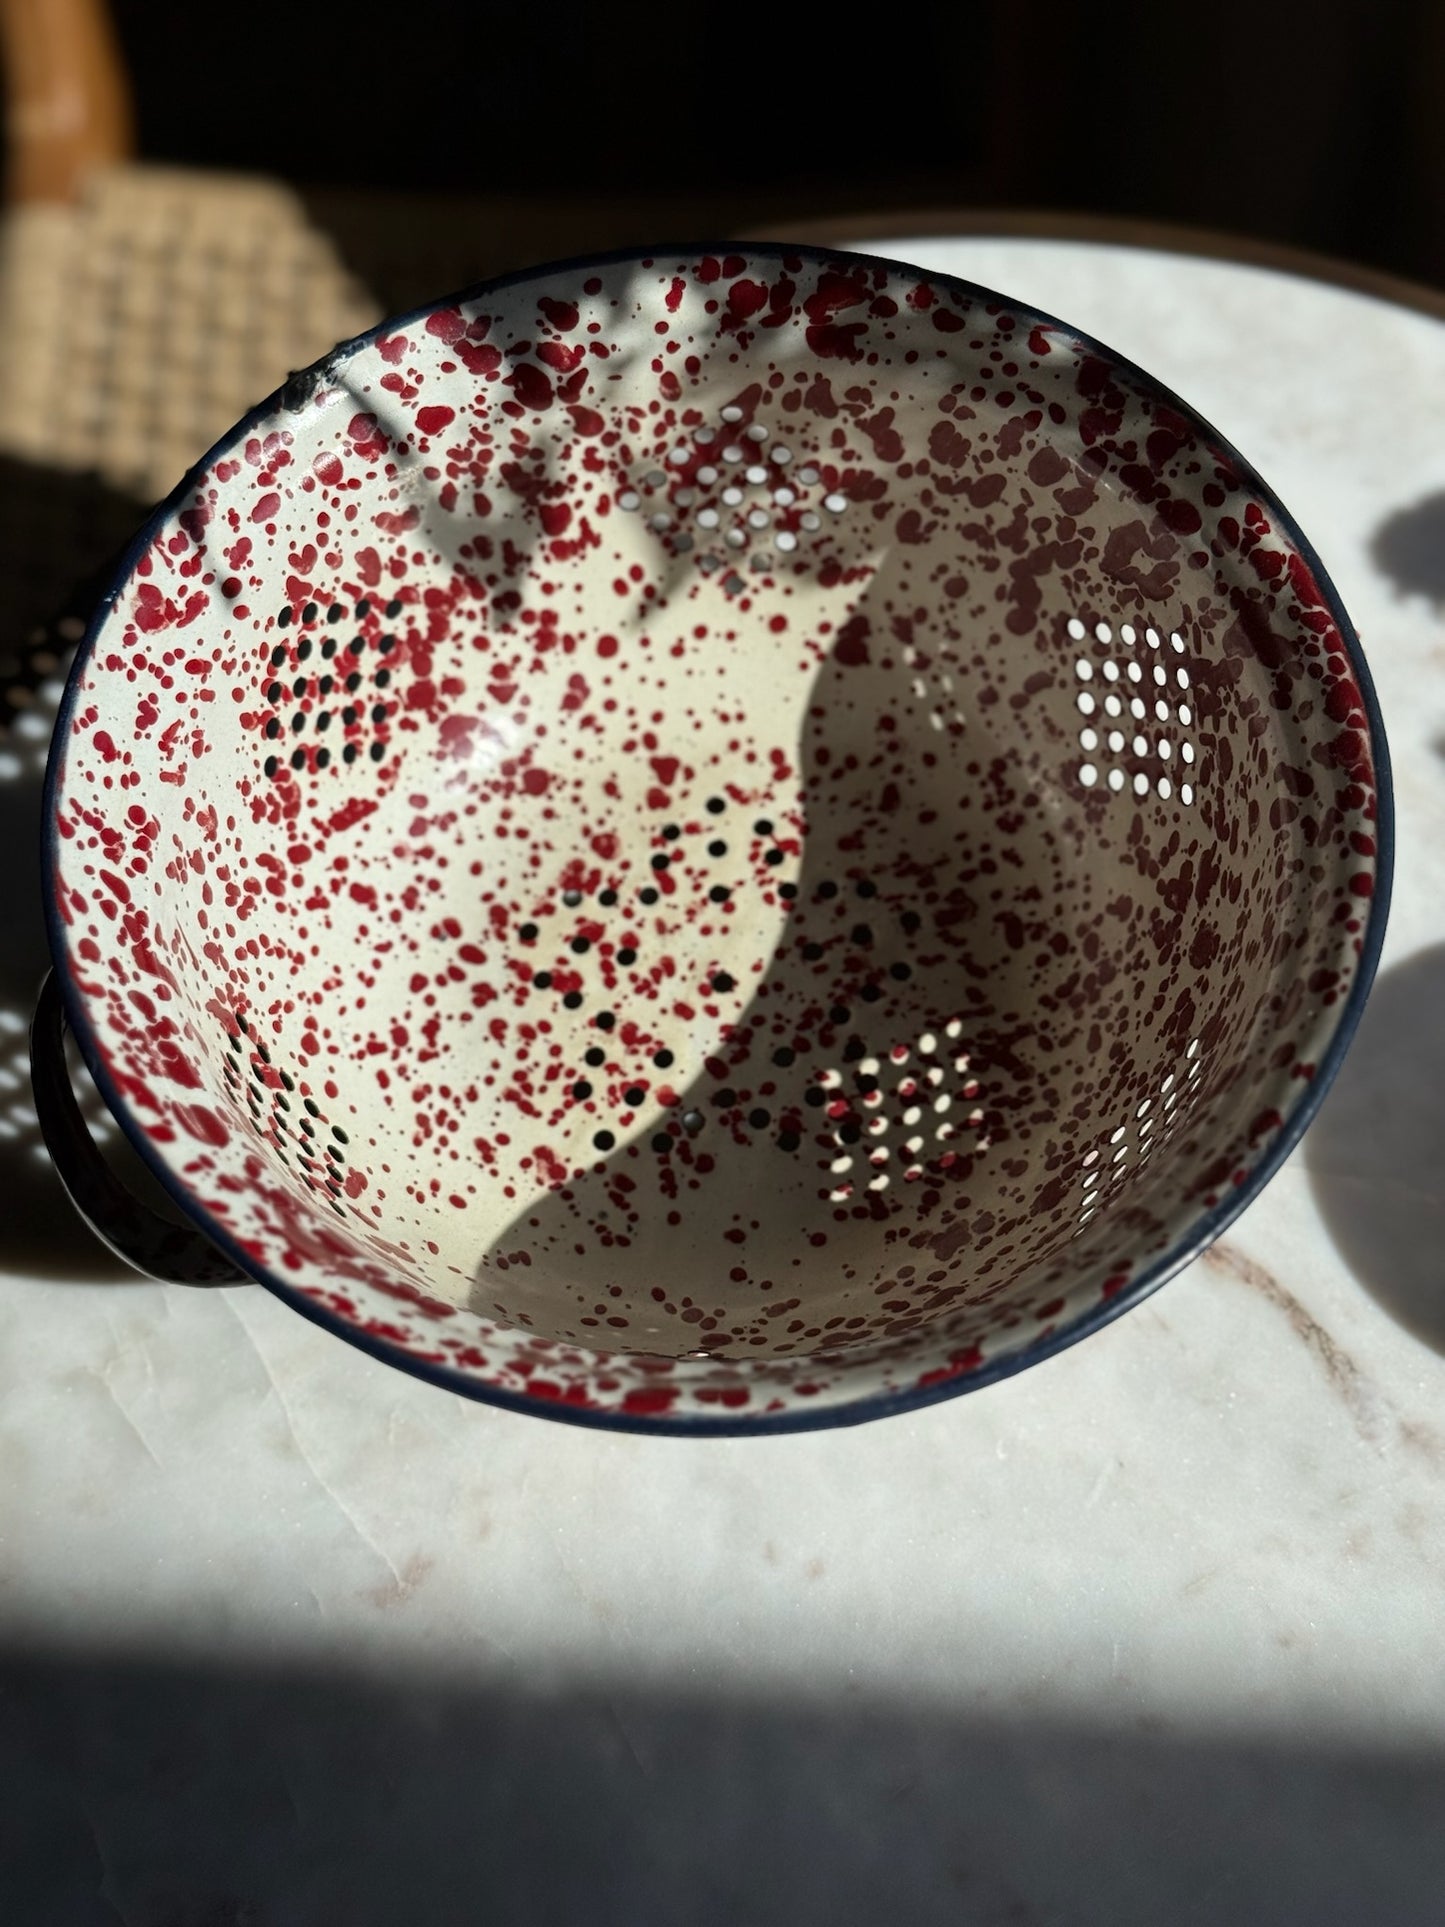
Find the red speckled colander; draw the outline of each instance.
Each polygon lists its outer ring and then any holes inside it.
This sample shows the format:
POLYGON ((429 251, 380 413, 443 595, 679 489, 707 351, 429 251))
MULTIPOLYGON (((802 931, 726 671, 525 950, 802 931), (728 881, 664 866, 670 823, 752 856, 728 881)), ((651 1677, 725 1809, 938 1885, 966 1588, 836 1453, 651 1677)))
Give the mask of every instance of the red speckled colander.
POLYGON ((615 257, 516 277, 388 324, 287 383, 194 471, 133 547, 75 662, 49 771, 49 912, 64 1011, 113 1110, 197 1229, 125 1212, 57 1081, 60 999, 47 995, 37 1029, 40 1107, 72 1191, 120 1249, 183 1280, 257 1278, 321 1323, 402 1367, 499 1404, 652 1430, 766 1430, 864 1417, 986 1382, 1085 1334, 1178 1269, 1257 1191, 1298 1136, 1348 1042, 1380 946, 1388 874, 1386 753, 1362 658, 1333 590, 1288 516, 1243 461, 1177 399, 1091 340, 986 291, 866 258, 754 246, 615 257))

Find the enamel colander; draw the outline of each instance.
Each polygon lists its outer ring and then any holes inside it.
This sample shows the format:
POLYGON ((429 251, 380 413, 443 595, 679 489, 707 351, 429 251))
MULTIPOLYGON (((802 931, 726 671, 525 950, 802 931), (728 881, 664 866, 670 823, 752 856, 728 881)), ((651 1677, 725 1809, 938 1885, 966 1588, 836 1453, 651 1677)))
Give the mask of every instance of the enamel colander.
POLYGON ((1388 783, 1381 727, 1355 636, 1315 555, 1258 475, 1180 400, 1090 338, 993 293, 892 263, 795 247, 671 248, 530 272, 387 323, 286 384, 192 472, 134 544, 77 655, 51 759, 46 833, 55 990, 36 1029, 42 1113, 73 1194, 135 1260, 183 1280, 259 1279, 308 1315, 402 1367, 499 1404, 654 1430, 767 1430, 861 1418, 988 1381, 1083 1335, 1180 1268, 1258 1191, 1300 1133, 1349 1040, 1379 950, 1388 880, 1388 783), (185 1215, 185 1229, 127 1203, 79 1135, 58 1071, 61 1004, 106 1099, 185 1215))

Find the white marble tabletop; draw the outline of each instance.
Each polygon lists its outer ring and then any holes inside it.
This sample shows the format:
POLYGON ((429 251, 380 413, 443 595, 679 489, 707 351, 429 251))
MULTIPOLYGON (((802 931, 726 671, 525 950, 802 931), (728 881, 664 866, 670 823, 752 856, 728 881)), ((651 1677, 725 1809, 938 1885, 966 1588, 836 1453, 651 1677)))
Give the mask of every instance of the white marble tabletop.
POLYGON ((122 1281, 11 1159, 0 1253, 0 1919, 140 1927, 428 1927, 456 1922, 838 1922, 1423 1924, 1445 1914, 1445 889, 1445 324, 1383 301, 1259 268, 1081 243, 966 239, 876 245, 1029 301, 1098 335, 1174 386, 1260 467, 1315 543, 1366 643, 1395 755, 1399 837, 1395 906, 1377 991, 1352 1057, 1307 1142, 1219 1247, 1130 1315, 1061 1356, 987 1391, 855 1430, 745 1441, 642 1441, 507 1415, 414 1382, 305 1323, 258 1288, 202 1293, 122 1281))

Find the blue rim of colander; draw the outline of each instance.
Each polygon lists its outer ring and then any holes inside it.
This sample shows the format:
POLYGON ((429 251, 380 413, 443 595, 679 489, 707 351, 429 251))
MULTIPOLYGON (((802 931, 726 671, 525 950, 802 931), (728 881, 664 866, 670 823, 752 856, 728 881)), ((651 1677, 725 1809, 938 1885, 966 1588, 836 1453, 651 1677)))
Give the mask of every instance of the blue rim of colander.
POLYGON ((914 1411, 994 1384, 1063 1352, 1137 1306, 1207 1249, 1265 1189, 1313 1121, 1355 1036, 1377 968, 1389 912, 1394 862, 1394 811, 1391 766, 1381 710, 1358 636, 1315 549, 1273 490, 1225 436, 1157 378, 1073 324, 961 277, 854 250, 788 242, 690 241, 627 247, 530 266, 435 298, 344 341, 261 401, 198 460, 131 539, 78 644, 57 715, 47 767, 40 832, 46 930, 68 1020, 90 1074, 119 1126, 183 1214, 243 1272, 311 1321, 370 1355, 429 1383, 504 1410, 602 1430, 672 1437, 754 1437, 843 1427, 914 1411), (1246 1178, 1117 1293, 1031 1344, 928 1386, 868 1395, 845 1403, 782 1413, 681 1419, 584 1408, 502 1389, 361 1330, 260 1265, 185 1187, 159 1155, 113 1081, 71 974, 65 928, 57 903, 58 860, 57 793, 80 679, 102 627, 143 553, 185 501, 202 473, 260 425, 282 413, 294 384, 320 385, 339 365, 383 336, 444 308, 485 298, 517 285, 601 267, 721 253, 773 260, 854 261, 1000 308, 1076 341, 1193 423, 1269 508, 1307 565, 1338 629, 1365 706, 1376 795, 1376 870, 1358 966, 1334 1031, 1311 1079, 1246 1178))

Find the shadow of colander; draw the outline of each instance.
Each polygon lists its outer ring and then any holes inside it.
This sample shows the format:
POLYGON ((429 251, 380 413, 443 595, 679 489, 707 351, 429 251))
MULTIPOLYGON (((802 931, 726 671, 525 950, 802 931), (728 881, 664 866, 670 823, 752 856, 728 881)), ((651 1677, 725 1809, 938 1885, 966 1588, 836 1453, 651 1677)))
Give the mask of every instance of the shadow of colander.
MULTIPOLYGON (((28 1029, 37 991, 49 963, 42 916, 39 856, 43 791, 48 751, 66 672, 112 555, 139 520, 138 504, 95 479, 0 456, 0 897, 8 908, 0 924, 0 1195, 4 1200, 4 1235, 0 1242, 0 1269, 14 1275, 80 1282, 101 1279, 139 1283, 138 1274, 111 1255, 77 1216, 54 1171, 37 1122, 29 1072, 28 1029)), ((128 1146, 72 1045, 68 1053, 77 1100, 98 1145, 148 1200, 170 1213, 172 1209, 128 1146)))

